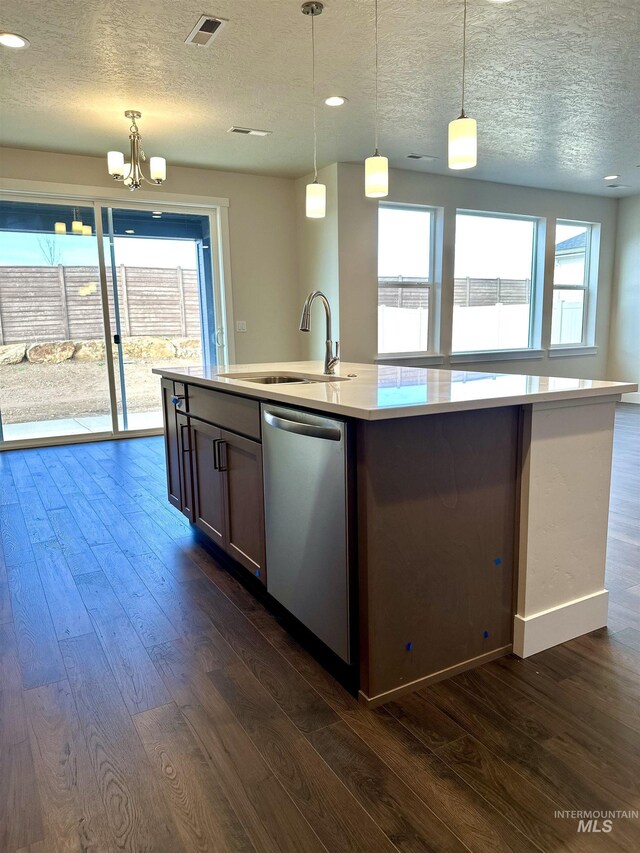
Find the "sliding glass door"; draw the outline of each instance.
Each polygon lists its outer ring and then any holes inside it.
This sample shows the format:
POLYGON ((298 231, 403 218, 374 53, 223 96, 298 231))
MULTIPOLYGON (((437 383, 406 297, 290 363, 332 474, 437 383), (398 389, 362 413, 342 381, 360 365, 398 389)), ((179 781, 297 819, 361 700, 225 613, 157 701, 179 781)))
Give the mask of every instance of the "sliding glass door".
POLYGON ((0 440, 5 445, 22 440, 57 440, 63 437, 152 430, 162 427, 158 376, 152 373, 153 367, 211 365, 224 358, 222 322, 216 329, 215 318, 223 316, 221 293, 214 276, 217 244, 216 218, 207 212, 185 211, 143 204, 112 207, 98 203, 80 205, 24 201, 0 200, 0 440))
POLYGON ((0 201, 0 439, 7 441, 90 434, 111 429, 111 401, 105 355, 105 334, 93 206, 0 201))
POLYGON ((116 366, 118 425, 120 430, 137 430, 161 427, 162 423, 157 375, 151 373, 154 367, 185 367, 216 363, 214 292, 212 278, 210 216, 170 212, 159 207, 153 210, 128 207, 103 209, 102 216, 106 263, 113 307, 112 328, 116 366))

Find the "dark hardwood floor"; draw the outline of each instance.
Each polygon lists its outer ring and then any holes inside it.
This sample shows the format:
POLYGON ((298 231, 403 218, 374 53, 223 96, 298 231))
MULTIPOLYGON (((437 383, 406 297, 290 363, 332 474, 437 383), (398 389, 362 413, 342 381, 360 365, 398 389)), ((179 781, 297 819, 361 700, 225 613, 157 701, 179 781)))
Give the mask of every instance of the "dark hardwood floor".
POLYGON ((611 832, 578 832, 578 819, 554 816, 563 810, 632 810, 640 808, 640 407, 620 406, 617 419, 607 580, 611 596, 609 627, 522 661, 510 656, 372 711, 363 708, 318 665, 259 603, 193 540, 187 521, 165 501, 163 443, 155 438, 0 453, 0 849, 3 853, 101 851, 305 851, 473 851, 640 850, 640 819, 614 818, 611 832))

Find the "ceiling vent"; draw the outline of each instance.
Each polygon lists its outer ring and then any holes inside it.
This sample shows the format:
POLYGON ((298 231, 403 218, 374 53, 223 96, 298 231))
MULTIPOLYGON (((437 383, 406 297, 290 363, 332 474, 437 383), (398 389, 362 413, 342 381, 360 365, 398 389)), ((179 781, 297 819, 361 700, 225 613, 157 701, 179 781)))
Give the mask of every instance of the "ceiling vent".
POLYGON ((236 126, 232 126, 227 132, 230 133, 263 137, 271 135, 271 131, 248 128, 236 126))
POLYGON ((432 155, 428 155, 415 153, 411 153, 407 155, 407 159, 432 161, 438 159, 438 158, 432 155))
POLYGON ((227 20, 206 15, 201 17, 194 28, 185 40, 185 44, 192 44, 199 47, 209 47, 219 31, 223 27, 227 20))

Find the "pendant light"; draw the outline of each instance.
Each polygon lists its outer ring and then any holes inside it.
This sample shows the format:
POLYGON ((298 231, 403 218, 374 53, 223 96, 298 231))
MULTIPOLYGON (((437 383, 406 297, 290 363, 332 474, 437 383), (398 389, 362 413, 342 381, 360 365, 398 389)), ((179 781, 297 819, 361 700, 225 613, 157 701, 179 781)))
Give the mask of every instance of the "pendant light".
POLYGON ((475 119, 466 116, 464 108, 466 60, 466 36, 467 14, 467 0, 464 0, 463 33, 462 78, 462 89, 461 112, 460 116, 448 124, 448 165, 450 169, 461 170, 472 168, 477 165, 477 123, 475 119))
POLYGON ((382 198, 388 196, 388 158, 380 155, 378 148, 378 0, 375 0, 375 151, 374 155, 365 159, 365 195, 370 198, 382 198))
POLYGON ((311 17, 312 63, 312 89, 313 111, 313 159, 314 181, 306 186, 306 218, 320 219, 326 217, 326 185, 318 182, 317 163, 317 138, 316 115, 315 51, 315 41, 314 18, 322 13, 324 7, 321 2, 305 2, 301 8, 303 14, 311 17))
POLYGON ((142 164, 147 158, 142 147, 142 139, 137 123, 142 114, 136 110, 128 110, 123 114, 131 122, 129 135, 130 147, 130 159, 126 163, 124 153, 119 151, 107 151, 107 170, 114 180, 121 181, 132 191, 140 188, 145 183, 159 185, 165 181, 167 176, 167 167, 166 158, 155 156, 149 157, 149 178, 143 173, 142 164))
POLYGON ((76 207, 73 210, 73 219, 71 225, 71 229, 72 233, 77 234, 82 234, 83 225, 82 220, 79 218, 76 207))

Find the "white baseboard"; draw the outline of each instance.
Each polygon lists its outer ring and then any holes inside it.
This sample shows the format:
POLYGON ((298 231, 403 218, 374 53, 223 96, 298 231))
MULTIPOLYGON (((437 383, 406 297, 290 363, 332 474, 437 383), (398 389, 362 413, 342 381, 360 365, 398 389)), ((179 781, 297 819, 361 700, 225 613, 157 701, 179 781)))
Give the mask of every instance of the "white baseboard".
POLYGON ((568 602, 548 610, 533 614, 527 617, 515 616, 513 650, 514 654, 524 658, 607 625, 608 609, 608 590, 602 590, 587 596, 568 602))

